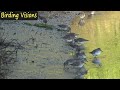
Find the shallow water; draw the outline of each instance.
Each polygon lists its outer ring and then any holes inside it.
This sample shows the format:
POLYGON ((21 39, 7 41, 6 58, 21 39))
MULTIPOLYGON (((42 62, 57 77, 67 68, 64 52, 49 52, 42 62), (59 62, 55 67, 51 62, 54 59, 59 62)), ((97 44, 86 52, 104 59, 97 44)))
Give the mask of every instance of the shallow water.
MULTIPOLYGON (((70 54, 72 50, 70 50, 70 47, 66 46, 65 47, 66 43, 61 39, 60 33, 61 35, 63 33, 56 31, 47 31, 43 29, 32 26, 27 26, 21 23, 25 22, 21 22, 5 24, 2 24, 2 26, 8 34, 8 39, 14 38, 19 40, 19 42, 24 42, 27 40, 32 37, 36 38, 35 44, 34 42, 33 44, 31 40, 27 45, 24 45, 25 49, 25 51, 19 51, 18 54, 17 62, 10 67, 10 68, 13 72, 8 75, 7 78, 10 79, 61 79, 69 79, 74 78, 75 74, 69 73, 70 72, 65 72, 63 68, 63 63, 68 59, 73 58, 70 54), (36 44, 38 44, 38 48, 34 48, 36 44), (14 32, 16 32, 16 35, 13 35, 14 32), (38 34, 34 34, 37 32, 38 30, 38 34), (46 44, 42 44, 44 43, 48 43, 48 45, 46 44), (35 62, 33 64, 32 60, 33 61, 35 62)), ((91 20, 86 18, 85 22, 86 22, 85 26, 80 26, 78 25, 79 19, 79 17, 75 17, 71 23, 72 32, 78 33, 80 38, 84 38, 90 40, 90 41, 85 43, 86 50, 85 51, 89 62, 86 65, 86 67, 89 71, 87 75, 85 77, 89 79, 113 79, 120 78, 120 58, 119 54, 120 50, 120 19, 120 12, 118 11, 109 12, 99 12, 98 15, 94 16, 91 20), (102 63, 102 67, 98 67, 92 63, 93 56, 88 53, 94 49, 98 48, 99 46, 103 51, 99 57, 102 63)), ((27 21, 31 23, 36 23, 36 21, 27 21)), ((50 22, 55 22, 54 20, 50 22)))
MULTIPOLYGON (((70 51, 64 40, 60 37, 64 37, 60 35, 63 33, 56 30, 45 30, 45 29, 32 26, 27 26, 22 23, 26 21, 18 21, 17 23, 13 23, 5 21, 1 26, 2 27, 5 29, 5 37, 7 37, 7 40, 12 39, 16 39, 22 44, 25 49, 23 50, 19 50, 18 52, 17 59, 15 63, 9 65, 9 69, 11 72, 5 77, 8 79, 69 79, 74 78, 74 75, 69 73, 65 72, 63 68, 63 63, 68 59, 73 57, 69 54, 70 51), (35 38, 35 42, 34 43, 31 39, 29 42, 25 43, 27 41, 32 37, 35 38), (36 45, 37 43, 38 47, 36 49, 36 45), (39 32, 36 34, 37 30, 39 32), (16 33, 16 35, 12 35, 15 33, 16 33)), ((27 21, 25 22, 34 23, 34 21, 33 21, 27 21)), ((38 23, 40 23, 39 21, 38 23)))
POLYGON ((78 25, 79 19, 79 17, 74 18, 74 19, 71 24, 72 30, 72 32, 79 34, 79 37, 84 38, 89 40, 90 41, 85 43, 86 51, 87 58, 89 62, 87 63, 86 67, 89 71, 87 75, 85 77, 89 79, 116 79, 120 78, 120 16, 120 11, 102 11, 97 15, 95 16, 90 19, 85 19, 86 24, 84 26, 80 26, 78 25), (92 51, 94 49, 98 48, 98 47, 102 49, 104 51, 98 56, 99 57, 102 63, 102 67, 98 67, 93 64, 92 63, 93 56, 88 52, 92 51))

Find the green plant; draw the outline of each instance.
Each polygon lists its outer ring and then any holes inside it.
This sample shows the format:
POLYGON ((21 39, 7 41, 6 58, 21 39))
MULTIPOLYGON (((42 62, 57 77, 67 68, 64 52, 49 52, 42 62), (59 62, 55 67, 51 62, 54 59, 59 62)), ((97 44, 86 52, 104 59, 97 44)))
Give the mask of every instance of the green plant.
POLYGON ((34 25, 34 26, 47 29, 52 30, 54 26, 53 25, 49 25, 41 23, 37 23, 35 24, 34 25))

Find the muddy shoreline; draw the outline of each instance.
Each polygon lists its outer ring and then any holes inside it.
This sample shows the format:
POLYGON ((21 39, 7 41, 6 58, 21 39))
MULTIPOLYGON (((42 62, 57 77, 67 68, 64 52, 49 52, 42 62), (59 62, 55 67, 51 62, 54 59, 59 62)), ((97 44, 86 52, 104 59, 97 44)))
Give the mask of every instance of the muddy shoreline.
MULTIPOLYGON (((69 73, 65 73, 63 69, 63 64, 67 59, 74 58, 69 54, 74 51, 70 48, 72 47, 67 46, 65 42, 62 38, 67 32, 63 31, 57 31, 56 29, 50 30, 46 30, 46 29, 33 26, 30 26, 23 24, 26 23, 26 22, 32 24, 38 23, 42 23, 42 21, 40 20, 34 20, 28 21, 25 20, 21 21, 4 21, 1 23, 1 27, 5 29, 5 32, 8 40, 11 39, 17 39, 19 43, 24 43, 23 45, 25 49, 21 50, 18 51, 17 61, 13 64, 10 64, 9 67, 10 73, 6 77, 6 79, 70 79, 74 77, 74 75, 70 75, 69 73), (29 40, 30 38, 34 38, 34 41, 32 40, 33 39, 29 40), (29 41, 30 42, 25 43, 28 39, 29 41)), ((59 12, 56 11, 52 12, 43 12, 40 14, 47 18, 48 22, 47 23, 48 25, 52 25, 56 26, 60 24, 64 24, 70 26, 71 23, 73 19, 79 12, 80 11, 73 11, 59 12)))

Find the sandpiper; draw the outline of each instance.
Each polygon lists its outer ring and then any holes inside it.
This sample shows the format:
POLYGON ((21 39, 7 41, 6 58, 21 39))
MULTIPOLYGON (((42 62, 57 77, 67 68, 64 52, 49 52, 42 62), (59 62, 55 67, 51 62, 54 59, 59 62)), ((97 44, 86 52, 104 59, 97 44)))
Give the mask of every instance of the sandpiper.
POLYGON ((84 67, 86 66, 84 66, 80 68, 78 73, 79 73, 83 75, 84 75, 88 73, 88 70, 84 67))
POLYGON ((91 11, 90 15, 91 13, 91 15, 95 15, 95 11, 91 11))
POLYGON ((71 41, 69 44, 73 49, 75 49, 76 52, 81 52, 79 51, 85 50, 85 49, 84 45, 77 45, 74 43, 74 39, 72 43, 71 41))
POLYGON ((91 17, 95 15, 95 11, 90 11, 89 15, 88 13, 88 18, 93 18, 91 17))
POLYGON ((64 62, 64 68, 66 68, 66 66, 70 65, 74 67, 78 67, 81 68, 84 64, 84 62, 79 59, 70 59, 64 62))
POLYGON ((76 52, 79 52, 85 50, 85 46, 83 45, 77 45, 76 48, 76 52))
POLYGON ((63 37, 64 40, 65 38, 66 42, 71 42, 76 38, 78 37, 78 34, 73 33, 69 33, 63 37))
POLYGON ((88 71, 85 67, 84 65, 83 67, 79 68, 76 73, 78 75, 76 76, 83 75, 84 75, 88 73, 88 71))
POLYGON ((57 25, 62 28, 67 28, 69 26, 62 24, 61 25, 57 25))
POLYGON ((76 60, 76 62, 70 64, 71 66, 80 68, 84 66, 84 61, 78 60, 76 60))
POLYGON ((88 72, 88 71, 85 67, 84 65, 83 67, 79 68, 77 72, 75 73, 77 74, 75 78, 73 79, 84 79, 84 74, 85 76, 88 72))
POLYGON ((86 59, 86 56, 84 52, 77 52, 76 55, 77 58, 80 59, 86 59))
POLYGON ((99 66, 102 66, 100 59, 95 57, 92 62, 93 63, 99 66))
POLYGON ((85 58, 83 58, 79 60, 83 61, 86 65, 86 61, 87 62, 89 61, 85 58))
POLYGON ((83 19, 79 19, 81 20, 77 23, 81 26, 84 26, 85 24, 85 20, 83 19))
POLYGON ((89 40, 82 38, 78 38, 74 40, 75 42, 75 43, 79 45, 80 43, 80 45, 85 43, 85 42, 89 41, 89 40))
POLYGON ((76 59, 69 59, 65 61, 64 64, 64 68, 68 65, 72 64, 72 63, 76 62, 76 59))
POLYGON ((84 19, 86 15, 85 14, 82 10, 78 15, 80 16, 80 19, 84 19))
POLYGON ((41 16, 39 16, 39 19, 43 21, 43 23, 47 24, 45 23, 47 23, 47 19, 45 17, 41 16))
POLYGON ((67 25, 61 24, 62 25, 58 25, 57 29, 59 30, 63 30, 66 31, 71 32, 71 28, 67 25))
POLYGON ((104 52, 100 49, 102 48, 98 48, 90 52, 90 53, 95 57, 101 54, 101 52, 104 52))

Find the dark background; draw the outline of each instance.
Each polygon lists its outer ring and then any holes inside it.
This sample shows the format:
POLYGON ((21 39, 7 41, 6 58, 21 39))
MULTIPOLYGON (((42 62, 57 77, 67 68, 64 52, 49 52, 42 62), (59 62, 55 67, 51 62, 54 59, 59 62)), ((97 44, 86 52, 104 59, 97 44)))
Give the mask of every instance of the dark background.
POLYGON ((0 3, 0 9, 3 10, 23 10, 21 11, 25 10, 24 11, 28 10, 27 11, 31 10, 34 11, 39 11, 37 10, 42 11, 83 11, 81 10, 88 11, 92 10, 95 11, 105 11, 103 10, 111 11, 115 10, 116 11, 120 10, 119 0, 113 0, 115 1, 109 0, 1 0, 0 3))

